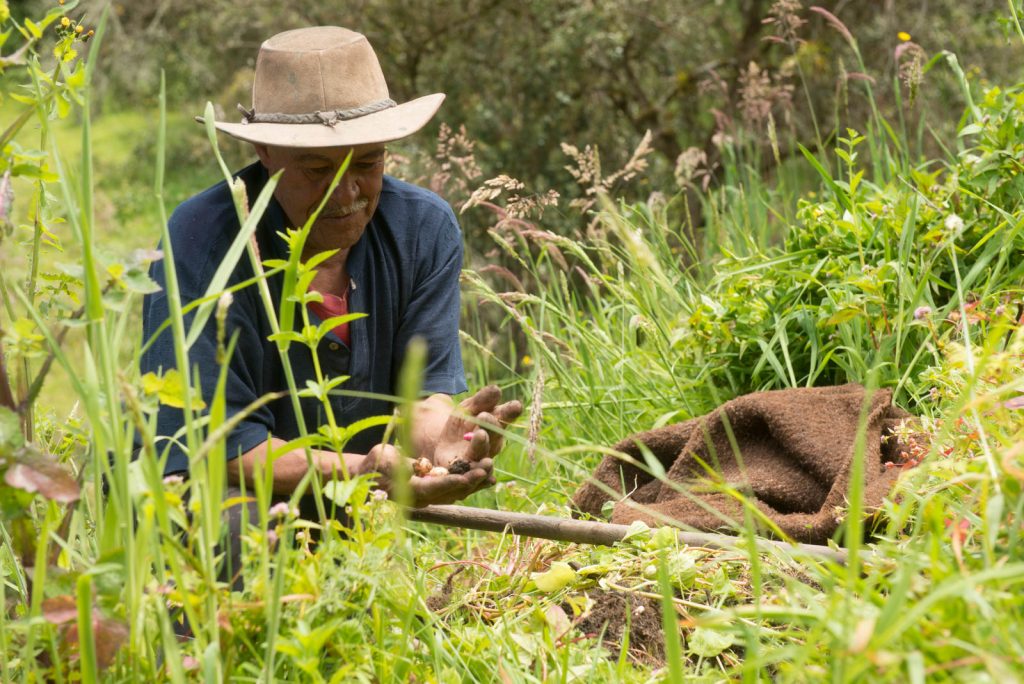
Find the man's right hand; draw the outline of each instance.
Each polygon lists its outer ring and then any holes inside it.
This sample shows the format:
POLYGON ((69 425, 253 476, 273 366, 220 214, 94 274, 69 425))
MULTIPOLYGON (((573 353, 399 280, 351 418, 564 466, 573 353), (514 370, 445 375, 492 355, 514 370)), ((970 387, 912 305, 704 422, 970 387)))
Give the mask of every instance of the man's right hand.
POLYGON ((465 473, 422 477, 413 475, 413 461, 401 455, 394 446, 381 444, 372 448, 358 469, 357 474, 377 474, 377 486, 393 497, 395 490, 395 479, 403 471, 409 475, 409 491, 411 498, 410 505, 416 508, 436 504, 449 504, 464 498, 481 488, 490 479, 493 462, 491 458, 485 458, 472 462, 472 469, 465 473), (403 460, 405 467, 401 467, 403 460))

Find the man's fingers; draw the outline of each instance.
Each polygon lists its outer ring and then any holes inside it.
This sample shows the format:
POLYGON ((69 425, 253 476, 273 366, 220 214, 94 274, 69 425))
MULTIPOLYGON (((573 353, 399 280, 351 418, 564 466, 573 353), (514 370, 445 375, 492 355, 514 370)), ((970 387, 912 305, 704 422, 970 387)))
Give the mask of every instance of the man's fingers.
POLYGON ((497 482, 496 478, 493 474, 486 477, 487 478, 483 478, 477 486, 473 493, 475 493, 484 489, 494 486, 497 482))
POLYGON ((391 477, 398 466, 399 460, 403 458, 394 447, 387 445, 380 445, 370 450, 366 457, 364 471, 367 472, 376 472, 385 477, 391 477))
POLYGON ((469 445, 469 460, 473 462, 478 462, 490 456, 490 444, 492 437, 487 431, 481 428, 477 428, 471 433, 472 435, 469 445))
POLYGON ((495 385, 488 385, 464 400, 453 410, 444 427, 444 438, 450 440, 460 439, 467 429, 472 429, 473 417, 482 412, 492 411, 497 405, 501 397, 500 389, 495 385))
POLYGON ((471 442, 471 452, 476 460, 484 456, 494 457, 501 449, 503 444, 503 436, 495 430, 502 430, 507 424, 494 414, 490 413, 482 413, 477 416, 480 425, 474 432, 473 442, 471 442), (486 435, 487 438, 485 442, 482 435, 486 435))
POLYGON ((521 402, 517 400, 513 400, 499 405, 492 411, 502 427, 505 427, 516 420, 523 413, 523 406, 521 402))
POLYGON ((482 412, 489 412, 494 410, 501 398, 501 393, 500 388, 496 385, 489 385, 482 388, 472 395, 460 403, 459 408, 466 414, 471 416, 476 415, 482 412))
POLYGON ((480 468, 475 468, 465 474, 427 477, 412 477, 411 483, 415 496, 415 505, 422 506, 440 503, 450 503, 466 497, 478 489, 481 483, 486 481, 489 472, 480 468))

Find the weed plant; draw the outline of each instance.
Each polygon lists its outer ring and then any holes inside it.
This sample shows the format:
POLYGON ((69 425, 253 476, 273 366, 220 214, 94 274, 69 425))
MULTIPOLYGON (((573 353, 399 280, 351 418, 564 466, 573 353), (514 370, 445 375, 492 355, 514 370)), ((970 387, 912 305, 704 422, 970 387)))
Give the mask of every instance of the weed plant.
MULTIPOLYGON (((90 88, 103 21, 89 44, 66 17, 74 1, 12 27, 6 41, 23 41, 22 62, 4 66, 24 113, 3 129, 3 249, 28 252, 25 278, 3 277, 3 352, 0 366, 0 681, 1013 681, 1023 669, 1024 222, 1020 86, 974 94, 963 81, 968 108, 947 159, 919 160, 908 152, 914 146, 879 117, 864 125, 865 134, 839 126, 803 155, 818 183, 806 191, 794 183, 771 184, 752 161, 765 149, 753 136, 722 140, 725 183, 705 190, 699 181, 701 207, 685 207, 689 195, 652 196, 648 203, 619 204, 613 194, 620 185, 642 177, 647 140, 621 171, 602 174, 596 149, 565 146, 582 190, 569 206, 553 192, 529 193, 514 178, 486 183, 464 197, 464 211, 488 211, 495 250, 467 270, 464 348, 475 382, 497 381, 530 401, 524 429, 511 431, 495 489, 476 495, 469 503, 530 512, 567 514, 566 499, 612 443, 641 430, 709 412, 722 401, 756 389, 858 383, 895 389, 896 401, 921 417, 908 429, 928 437, 879 513, 861 511, 856 478, 837 542, 849 546, 846 566, 809 560, 794 552, 757 553, 749 521, 739 532, 752 543, 733 552, 682 546, 669 531, 636 527, 612 549, 408 526, 401 507, 374 496, 368 479, 313 476, 293 496, 315 495, 322 519, 299 520, 289 507, 270 507, 268 479, 246 494, 260 502, 245 538, 240 592, 223 579, 224 414, 222 390, 204 406, 190 372, 138 377, 135 306, 154 285, 144 276, 147 261, 172 258, 166 237, 164 119, 155 134, 156 171, 149 214, 164 255, 146 252, 105 264, 97 256, 105 228, 95 218, 90 88), (160 441, 154 433, 155 408, 162 402, 185 409, 189 480, 162 477, 160 441), (63 368, 79 407, 65 421, 42 418, 34 406, 55 363, 63 368), (588 622, 600 594, 628 600, 630 630, 588 622), (51 277, 39 266, 59 238, 81 255, 77 270, 51 277), (57 119, 80 111, 80 159, 68 159, 54 134, 57 119), (15 135, 31 122, 40 137, 37 151, 15 135), (64 345, 66 330, 81 328, 83 345, 64 345), (325 515, 334 506, 350 512, 350 525, 325 515), (23 213, 11 212, 12 177, 23 213)), ((227 276, 242 258, 258 275, 246 285, 260 289, 286 369, 290 344, 315 345, 325 328, 305 317, 306 287, 315 262, 299 263, 308 224, 287 234, 293 257, 261 264, 248 239, 270 197, 273 181, 251 208, 207 130, 218 167, 238 197, 239 237, 205 297, 182 303, 170 277, 168 320, 183 369, 191 339, 231 305, 227 276), (266 278, 281 277, 292 297, 275 306, 267 293, 266 278)), ((353 429, 332 419, 288 446, 341 449, 353 429)), ((329 376, 290 391, 317 397, 345 386, 329 376)), ((395 403, 415 397, 415 363, 395 403)))

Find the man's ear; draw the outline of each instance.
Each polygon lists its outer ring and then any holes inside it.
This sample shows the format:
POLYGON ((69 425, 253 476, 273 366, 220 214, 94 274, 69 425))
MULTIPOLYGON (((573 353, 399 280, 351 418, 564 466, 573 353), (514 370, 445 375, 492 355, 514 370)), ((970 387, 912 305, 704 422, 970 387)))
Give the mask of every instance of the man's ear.
POLYGON ((260 160, 264 166, 269 168, 270 164, 270 156, 269 147, 266 145, 257 143, 253 143, 253 146, 260 160))

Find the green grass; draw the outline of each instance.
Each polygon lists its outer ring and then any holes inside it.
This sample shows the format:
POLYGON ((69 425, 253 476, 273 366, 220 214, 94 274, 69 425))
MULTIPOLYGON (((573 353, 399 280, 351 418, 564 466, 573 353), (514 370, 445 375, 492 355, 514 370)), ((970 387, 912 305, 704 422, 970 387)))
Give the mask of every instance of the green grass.
MULTIPOLYGON (((491 227, 497 256, 473 254, 465 276, 464 349, 472 386, 495 381, 528 405, 497 464, 500 486, 471 496, 469 505, 567 516, 569 497, 613 443, 633 432, 701 415, 729 398, 761 389, 857 382, 894 389, 898 403, 919 415, 929 442, 921 465, 906 470, 882 510, 882 522, 847 566, 799 563, 787 555, 681 547, 671 536, 640 530, 612 549, 409 524, 393 504, 375 500, 365 479, 340 483, 330 491, 336 505, 353 507, 351 528, 326 524, 320 544, 307 547, 303 520, 262 514, 245 537, 244 592, 216 581, 222 500, 223 462, 208 457, 186 483, 161 480, 152 451, 131 462, 132 433, 151 445, 158 397, 136 377, 139 293, 126 279, 111 279, 110 264, 130 264, 133 249, 154 247, 166 223, 166 208, 221 177, 223 171, 189 117, 140 112, 53 121, 37 118, 17 142, 54 141, 46 214, 65 251, 41 247, 40 272, 70 260, 81 272, 65 292, 31 287, 32 226, 4 239, 4 360, 16 379, 34 377, 50 353, 57 368, 38 400, 32 443, 26 443, 16 413, 0 408, 0 467, 10 474, 15 464, 52 476, 34 493, 0 480, 0 681, 652 681, 1013 681, 1022 668, 1024 463, 1024 331, 1024 185, 1017 160, 1024 129, 1017 116, 1024 87, 975 94, 976 108, 946 159, 914 159, 874 126, 863 138, 834 122, 838 147, 795 159, 779 183, 760 177, 749 139, 727 154, 726 183, 701 198, 705 241, 697 247, 676 203, 625 204, 600 196, 591 215, 565 205, 491 227), (579 630, 598 590, 653 602, 668 633, 660 642, 597 641, 601 630, 579 630), (58 343, 68 310, 81 304, 83 321, 58 343), (78 478, 77 486, 42 465, 37 450, 78 478), (195 638, 178 642, 171 627, 185 616, 195 638), (481 267, 485 263, 507 268, 524 287, 481 267)), ((223 419, 214 400, 210 426, 188 422, 192 452, 223 419)), ((868 523, 853 504, 836 539, 857 538, 868 523)), ((22 224, 36 185, 20 180, 15 189, 22 224)), ((181 355, 189 331, 176 310, 171 325, 181 355)), ((285 324, 297 311, 287 303, 267 314, 285 324)), ((294 259, 283 267, 294 285, 303 267, 294 259)), ((269 509, 265 486, 251 493, 269 509)))

